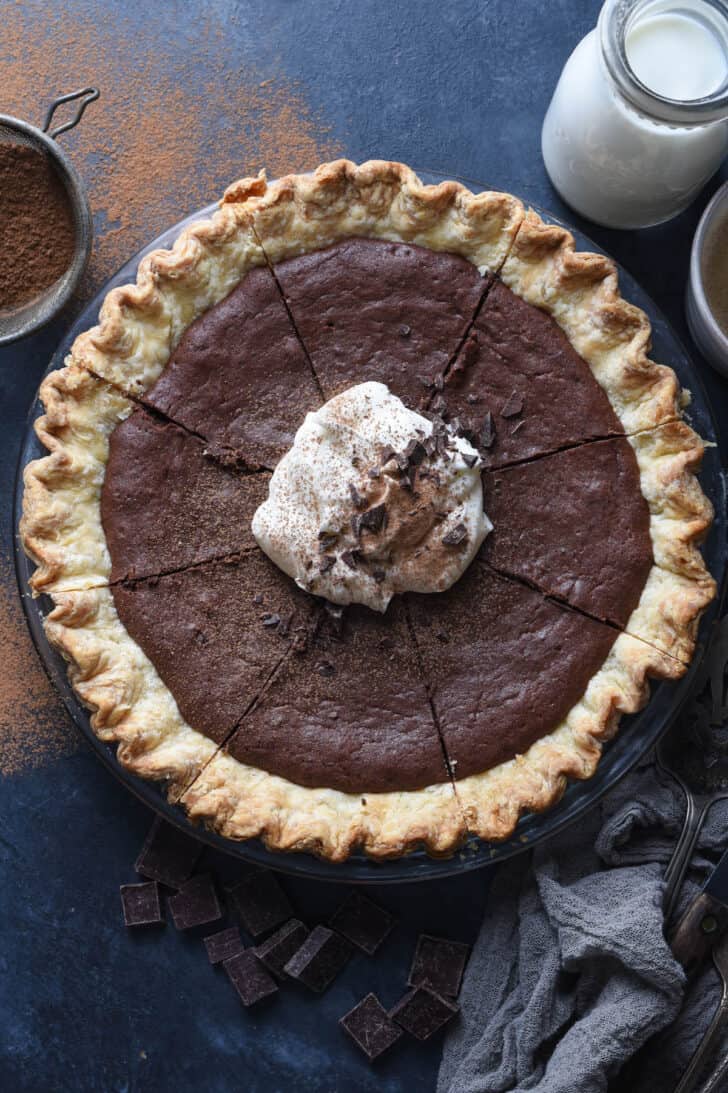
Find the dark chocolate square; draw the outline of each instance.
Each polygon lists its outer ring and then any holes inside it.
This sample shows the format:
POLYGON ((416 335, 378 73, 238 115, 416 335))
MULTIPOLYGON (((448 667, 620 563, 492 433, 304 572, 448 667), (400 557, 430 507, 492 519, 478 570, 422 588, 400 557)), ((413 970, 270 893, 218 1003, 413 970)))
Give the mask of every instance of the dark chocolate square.
POLYGON ((200 874, 188 880, 177 893, 169 898, 168 903, 176 929, 184 930, 218 920, 222 917, 221 908, 212 878, 209 874, 200 874))
POLYGON ((339 1020, 340 1024, 372 1063, 402 1037, 402 1030, 391 1019, 375 995, 371 993, 364 998, 348 1013, 339 1020))
POLYGON ((278 987, 274 979, 258 960, 252 948, 249 948, 224 961, 223 965, 244 1006, 250 1006, 277 992, 278 987))
POLYGON ((256 870, 246 876, 229 891, 234 901, 245 929, 255 938, 281 925, 293 916, 293 910, 286 895, 274 874, 267 870, 256 870))
POLYGON ((284 972, 317 993, 323 992, 331 983, 347 962, 352 954, 352 947, 346 939, 324 926, 319 925, 313 929, 304 943, 285 965, 284 972))
POLYGON ((406 1031, 420 1040, 427 1040, 459 1012, 459 1005, 439 995, 428 988, 419 986, 408 992, 389 1012, 389 1016, 406 1031))
POLYGON ((218 932, 205 938, 204 942, 210 964, 218 964, 236 955, 244 949, 244 945, 240 936, 240 932, 238 926, 234 926, 218 932))
POLYGON ((470 950, 469 946, 446 939, 422 934, 418 939, 417 946, 407 981, 410 986, 426 985, 437 994, 450 997, 457 997, 470 950))
POLYGON ((374 954, 394 926, 395 920, 391 914, 380 907, 360 892, 355 890, 349 895, 344 903, 334 914, 330 920, 329 925, 359 948, 370 955, 374 954))
POLYGON ((300 948, 308 936, 308 929, 302 922, 296 919, 291 919, 266 940, 255 948, 256 955, 269 969, 282 978, 285 974, 284 967, 291 958, 300 948))
POLYGON ((156 817, 134 867, 139 874, 174 888, 179 888, 191 875, 203 848, 202 844, 175 827, 156 817))
POLYGON ((159 886, 154 880, 146 883, 122 885, 120 890, 125 926, 132 927, 164 924, 161 908, 159 886))

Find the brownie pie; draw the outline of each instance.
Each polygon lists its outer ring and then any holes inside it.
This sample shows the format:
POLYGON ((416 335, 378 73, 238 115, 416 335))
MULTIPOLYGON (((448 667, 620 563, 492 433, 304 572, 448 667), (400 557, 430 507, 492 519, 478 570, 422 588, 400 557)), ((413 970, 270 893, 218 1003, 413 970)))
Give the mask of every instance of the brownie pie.
MULTIPOLYGON (((614 265, 603 256, 576 252, 568 231, 545 223, 510 194, 469 192, 454 181, 426 187, 401 163, 339 161, 268 184, 262 176, 231 185, 213 217, 184 231, 171 251, 154 252, 141 261, 136 282, 109 292, 97 326, 78 337, 64 368, 46 377, 37 431, 49 454, 27 467, 22 536, 36 567, 31 591, 53 597, 45 631, 68 661, 70 678, 100 738, 117 744, 119 761, 142 777, 158 779, 190 817, 233 839, 261 837, 270 848, 309 851, 340 861, 357 848, 383 859, 423 846, 432 854, 451 854, 470 833, 489 840, 509 837, 524 811, 546 809, 560 797, 568 778, 588 778, 620 718, 648 702, 650 678, 678 678, 692 658, 699 618, 716 591, 698 548, 713 515, 696 479, 703 444, 684 419, 675 373, 650 360, 647 316, 620 297, 614 265), (308 420, 362 384, 381 385, 417 418, 410 441, 363 466, 352 441, 345 531, 322 526, 309 562, 312 580, 294 579, 262 541, 255 524, 308 420), (380 583, 393 556, 385 532, 406 556, 467 560, 449 588, 398 590, 385 610, 327 599, 316 592, 315 574, 350 572, 380 583), (433 505, 423 532, 424 499, 440 484, 436 463, 458 447, 482 501, 483 544, 433 505), (438 537, 438 553, 427 554, 425 534, 438 537)), ((299 527, 281 489, 285 527, 299 527)), ((305 497, 307 465, 299 460, 297 473, 305 497)))

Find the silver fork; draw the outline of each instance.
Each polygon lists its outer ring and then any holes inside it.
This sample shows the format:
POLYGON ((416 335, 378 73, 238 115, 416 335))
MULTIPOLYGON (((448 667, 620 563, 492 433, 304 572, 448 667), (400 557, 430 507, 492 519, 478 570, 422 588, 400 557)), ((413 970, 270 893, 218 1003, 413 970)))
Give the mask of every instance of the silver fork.
POLYGON ((685 797, 686 807, 682 830, 664 874, 665 888, 663 899, 664 920, 668 922, 676 904, 702 828, 709 811, 713 804, 719 800, 728 799, 728 792, 720 790, 710 793, 695 794, 682 777, 671 765, 665 751, 664 740, 658 746, 656 755, 658 766, 678 783, 685 797))
POLYGON ((701 1088, 701 1093, 719 1093, 726 1088, 724 1081, 728 1076, 728 932, 720 938, 713 950, 713 960, 722 982, 722 991, 721 998, 713 1018, 674 1093, 693 1093, 709 1058, 722 1042, 723 1051, 707 1081, 701 1088))

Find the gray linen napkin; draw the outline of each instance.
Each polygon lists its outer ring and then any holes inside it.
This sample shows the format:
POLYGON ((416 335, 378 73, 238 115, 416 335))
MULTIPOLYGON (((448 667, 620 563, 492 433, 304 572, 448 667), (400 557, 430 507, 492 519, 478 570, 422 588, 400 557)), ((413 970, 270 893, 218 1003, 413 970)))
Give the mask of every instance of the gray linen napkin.
MULTIPOLYGON (((463 1014, 445 1042, 437 1093, 602 1093, 609 1088, 630 1093, 666 1093, 675 1086, 705 1029, 719 999, 718 976, 709 964, 687 989, 682 969, 673 958, 663 935, 662 874, 679 834, 683 813, 682 793, 648 761, 631 773, 588 818, 528 854, 520 856, 499 869, 490 890, 486 916, 469 963, 460 999, 463 1014)), ((711 810, 683 892, 680 910, 696 893, 698 885, 728 841, 728 802, 719 802, 711 810)), ((720 696, 712 701, 722 709, 723 685, 719 680, 720 696)))

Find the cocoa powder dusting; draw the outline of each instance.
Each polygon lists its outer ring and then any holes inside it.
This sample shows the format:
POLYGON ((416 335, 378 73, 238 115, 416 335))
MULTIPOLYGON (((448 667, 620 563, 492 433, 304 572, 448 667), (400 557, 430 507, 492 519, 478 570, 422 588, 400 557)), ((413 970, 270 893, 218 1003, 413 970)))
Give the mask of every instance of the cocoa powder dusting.
MULTIPOLYGON (((225 12, 225 23, 214 10, 150 4, 145 28, 127 19, 122 5, 105 5, 101 19, 99 8, 76 10, 71 21, 65 11, 35 0, 4 6, 0 63, 2 70, 0 111, 38 124, 54 96, 87 85, 99 86, 102 98, 88 109, 79 127, 59 138, 86 184, 95 224, 94 248, 83 292, 88 296, 143 245, 188 213, 217 199, 231 181, 266 168, 269 176, 311 168, 342 151, 319 116, 308 106, 303 89, 271 66, 259 70, 243 62, 235 33, 235 13, 225 12), (180 17, 189 21, 180 31, 180 17)), ((43 671, 28 635, 9 563, 0 557, 0 643, 4 656, 0 690, 0 772, 10 775, 71 750, 79 741, 43 671)))
POLYGON ((149 24, 142 36, 137 24, 127 23, 121 5, 105 6, 103 21, 75 14, 70 27, 67 15, 46 4, 27 2, 3 12, 2 71, 2 111, 37 123, 52 96, 88 83, 100 87, 102 98, 87 111, 79 127, 60 138, 87 185, 95 223, 96 237, 85 291, 96 288, 124 261, 161 231, 197 208, 216 200, 231 181, 266 168, 269 176, 306 169, 342 153, 327 127, 308 105, 302 88, 281 74, 242 63, 229 12, 222 18, 192 8, 184 54, 175 42, 180 11, 172 6, 149 10, 149 24), (48 49, 48 42, 63 42, 63 49, 48 49))
POLYGON ((0 147, 0 253, 4 257, 0 267, 0 311, 12 311, 40 296, 63 275, 71 263, 74 251, 74 223, 65 187, 48 155, 30 146, 2 141, 0 147))

